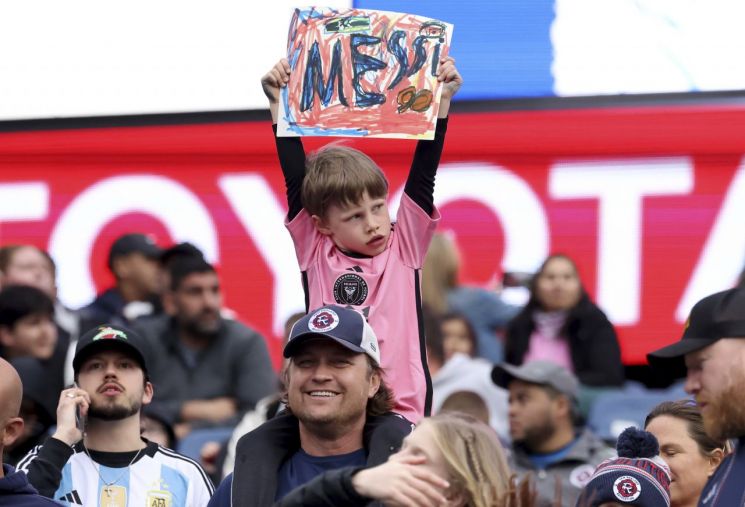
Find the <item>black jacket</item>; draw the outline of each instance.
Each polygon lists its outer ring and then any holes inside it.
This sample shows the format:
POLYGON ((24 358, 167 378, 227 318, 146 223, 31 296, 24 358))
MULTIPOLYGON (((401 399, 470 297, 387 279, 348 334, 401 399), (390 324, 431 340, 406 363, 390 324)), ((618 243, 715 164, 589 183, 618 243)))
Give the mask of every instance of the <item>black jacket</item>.
MULTIPOLYGON (((300 448, 298 421, 294 416, 285 414, 268 421, 257 429, 243 436, 237 444, 235 465, 232 486, 232 505, 243 507, 264 507, 272 505, 276 494, 278 474, 281 465, 300 448)), ((374 466, 383 463, 400 448, 403 438, 412 431, 411 422, 393 413, 375 417, 368 416, 363 435, 363 442, 367 455, 367 466, 374 466)))
MULTIPOLYGON (((563 333, 569 341, 570 353, 575 373, 581 384, 589 386, 620 386, 624 380, 623 368, 618 340, 613 326, 602 311, 585 296, 580 301, 575 308, 569 312, 563 333)), ((526 307, 508 325, 506 335, 505 362, 517 365, 523 364, 523 359, 529 348, 530 339, 535 327, 531 309, 526 307)))

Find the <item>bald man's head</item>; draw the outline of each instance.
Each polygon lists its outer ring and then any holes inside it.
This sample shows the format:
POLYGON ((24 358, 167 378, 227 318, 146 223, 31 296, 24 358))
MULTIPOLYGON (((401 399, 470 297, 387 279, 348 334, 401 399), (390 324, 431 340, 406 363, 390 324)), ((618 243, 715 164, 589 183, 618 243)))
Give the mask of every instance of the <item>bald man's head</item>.
MULTIPOLYGON (((4 449, 13 445, 23 433, 24 424, 23 420, 19 416, 22 398, 22 382, 16 370, 5 360, 0 357, 0 464, 2 464, 2 454, 4 449)), ((3 476, 1 465, 0 467, 0 477, 3 476)))
POLYGON ((13 366, 5 360, 0 357, 0 424, 4 424, 5 421, 19 415, 23 393, 21 380, 17 372, 13 366))

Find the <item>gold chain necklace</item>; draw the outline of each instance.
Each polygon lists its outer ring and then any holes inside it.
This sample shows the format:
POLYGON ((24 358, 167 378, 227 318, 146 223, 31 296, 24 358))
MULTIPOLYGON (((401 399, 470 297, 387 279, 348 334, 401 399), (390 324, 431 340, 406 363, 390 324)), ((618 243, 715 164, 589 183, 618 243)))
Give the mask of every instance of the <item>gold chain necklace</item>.
POLYGON ((85 453, 94 465, 96 471, 100 479, 104 484, 104 490, 109 498, 113 495, 112 491, 112 486, 120 481, 129 470, 129 468, 140 455, 144 448, 139 449, 133 458, 125 468, 123 472, 114 480, 110 482, 105 481, 102 476, 100 472, 100 464, 98 464, 91 456, 86 446, 82 444, 85 453), (97 463, 99 466, 97 467, 95 466, 97 463))

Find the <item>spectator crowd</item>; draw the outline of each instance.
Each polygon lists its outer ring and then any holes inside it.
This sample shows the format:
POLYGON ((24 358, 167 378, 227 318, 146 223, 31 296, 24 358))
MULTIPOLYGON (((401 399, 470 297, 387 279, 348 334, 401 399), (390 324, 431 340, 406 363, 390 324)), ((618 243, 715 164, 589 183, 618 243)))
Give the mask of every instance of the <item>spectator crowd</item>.
MULTIPOLYGON (((685 377, 685 383, 653 392, 625 380, 620 347, 613 325, 584 289, 576 263, 567 255, 553 254, 518 288, 525 296, 522 305, 503 291, 459 284, 460 260, 455 239, 436 230, 440 215, 433 202, 435 176, 447 131, 449 103, 462 81, 452 58, 443 57, 437 74, 443 88, 435 140, 418 142, 395 222, 387 212, 388 181, 374 162, 359 151, 334 144, 306 157, 299 138, 275 138, 287 190, 287 227, 295 246, 308 308, 287 320, 281 369, 274 371, 265 339, 225 308, 218 270, 191 244, 158 245, 145 234, 133 231, 114 240, 106 263, 116 283, 80 309, 68 309, 57 299, 56 266, 49 253, 33 245, 0 245, 0 505, 294 506, 353 505, 515 507, 550 506, 745 506, 745 289, 731 289, 701 299, 692 310, 681 340, 649 355, 650 365, 672 380, 685 377), (625 416, 608 432, 595 421, 593 409, 613 394, 625 416), (637 421, 632 414, 632 394, 646 397, 637 421)), ((288 84, 290 65, 283 58, 261 81, 276 123, 280 90, 288 84)))

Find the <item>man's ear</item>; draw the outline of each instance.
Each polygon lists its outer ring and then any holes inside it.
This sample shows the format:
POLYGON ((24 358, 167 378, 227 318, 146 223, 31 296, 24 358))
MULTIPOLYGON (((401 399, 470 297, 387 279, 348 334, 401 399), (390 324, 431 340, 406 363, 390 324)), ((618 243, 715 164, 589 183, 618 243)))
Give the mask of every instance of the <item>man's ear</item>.
POLYGON ((153 397, 154 391, 152 383, 148 381, 145 384, 142 400, 142 405, 146 405, 150 403, 153 397))
POLYGON ((709 455, 709 468, 707 476, 711 477, 718 467, 725 456, 724 449, 714 449, 709 455))
POLYGON ((4 432, 2 434, 2 447, 6 448, 12 445, 23 433, 24 423, 23 419, 19 417, 15 417, 7 420, 5 424, 4 432))
POLYGON ((566 395, 560 395, 555 398, 555 403, 557 415, 562 416, 571 414, 571 410, 572 402, 566 395))
POLYGON ((370 376, 370 386, 368 394, 368 398, 373 398, 377 393, 380 388, 381 382, 381 375, 377 372, 372 372, 370 376))
POLYGON ((331 236, 332 232, 325 221, 317 215, 311 215, 314 225, 319 232, 324 235, 331 236))

